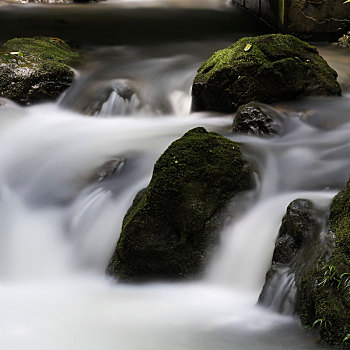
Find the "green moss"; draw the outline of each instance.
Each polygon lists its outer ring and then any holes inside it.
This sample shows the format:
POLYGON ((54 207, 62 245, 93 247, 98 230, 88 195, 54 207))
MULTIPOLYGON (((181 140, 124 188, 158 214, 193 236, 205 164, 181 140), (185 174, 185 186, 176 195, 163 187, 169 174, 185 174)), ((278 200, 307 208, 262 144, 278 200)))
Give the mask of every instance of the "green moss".
POLYGON ((25 59, 28 55, 32 59, 36 61, 43 61, 52 60, 56 62, 60 62, 66 64, 72 64, 76 63, 79 59, 79 54, 71 49, 69 45, 62 40, 57 38, 38 37, 36 38, 15 38, 8 41, 4 44, 2 49, 3 53, 16 52, 22 52, 25 59))
POLYGON ((17 38, 7 41, 0 49, 0 96, 6 97, 23 104, 27 104, 42 100, 51 100, 56 98, 60 94, 69 86, 73 79, 73 72, 69 65, 75 64, 79 62, 79 54, 73 50, 62 40, 56 38, 39 37, 35 38, 17 38))
POLYGON ((216 52, 205 62, 199 68, 193 84, 193 110, 215 110, 225 112, 235 111, 237 107, 251 101, 268 102, 293 99, 305 95, 340 95, 340 86, 336 81, 337 74, 318 53, 316 48, 291 35, 271 34, 262 36, 242 38, 227 48, 216 52))
POLYGON ((331 205, 329 218, 330 228, 330 232, 333 236, 333 248, 331 254, 325 254, 316 261, 312 269, 303 277, 301 285, 301 293, 299 305, 299 311, 302 316, 301 319, 305 325, 310 326, 317 319, 325 319, 327 326, 319 329, 321 339, 330 344, 337 345, 341 344, 344 337, 350 333, 350 286, 347 285, 347 280, 350 275, 350 182, 348 182, 347 187, 335 196, 331 205), (328 271, 332 268, 332 274, 328 271))
POLYGON ((146 190, 138 194, 124 219, 121 235, 114 254, 106 272, 123 280, 130 280, 175 279, 194 276, 200 272, 207 258, 208 248, 215 242, 215 235, 211 230, 216 215, 234 195, 248 189, 252 186, 250 171, 247 163, 242 157, 239 145, 215 133, 208 133, 204 128, 197 128, 190 131, 178 140, 172 143, 155 164, 152 178, 146 190))

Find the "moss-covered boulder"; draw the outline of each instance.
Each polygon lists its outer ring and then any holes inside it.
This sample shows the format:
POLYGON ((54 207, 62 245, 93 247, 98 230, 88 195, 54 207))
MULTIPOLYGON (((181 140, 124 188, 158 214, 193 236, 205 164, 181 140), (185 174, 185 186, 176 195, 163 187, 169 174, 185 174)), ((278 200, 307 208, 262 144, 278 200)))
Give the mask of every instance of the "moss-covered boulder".
POLYGON ((330 230, 329 235, 333 242, 333 246, 331 252, 324 251, 308 271, 303 274, 300 284, 300 293, 298 303, 298 311, 301 319, 304 325, 318 328, 321 339, 330 344, 338 345, 343 344, 350 348, 350 180, 345 189, 336 195, 331 205, 329 219, 330 230))
POLYGON ((174 280, 184 278, 194 277, 203 270, 211 246, 215 243, 219 214, 231 198, 253 186, 249 165, 243 158, 238 144, 216 133, 208 132, 203 128, 195 128, 171 144, 155 164, 152 178, 147 188, 137 195, 123 222, 121 235, 107 269, 107 273, 124 281, 174 280))
POLYGON ((296 99, 303 96, 318 95, 341 95, 340 86, 336 80, 337 74, 319 54, 316 48, 291 35, 270 34, 256 37, 245 37, 225 49, 216 52, 205 62, 201 65, 194 80, 192 90, 192 110, 197 111, 209 110, 227 113, 235 111, 238 107, 252 101, 267 103, 296 99))
POLYGON ((28 104, 40 101, 47 101, 56 99, 72 82, 74 75, 70 65, 75 63, 79 58, 78 53, 72 50, 63 40, 56 38, 38 37, 36 38, 16 38, 8 41, 0 47, 0 96, 8 98, 21 104, 28 104))

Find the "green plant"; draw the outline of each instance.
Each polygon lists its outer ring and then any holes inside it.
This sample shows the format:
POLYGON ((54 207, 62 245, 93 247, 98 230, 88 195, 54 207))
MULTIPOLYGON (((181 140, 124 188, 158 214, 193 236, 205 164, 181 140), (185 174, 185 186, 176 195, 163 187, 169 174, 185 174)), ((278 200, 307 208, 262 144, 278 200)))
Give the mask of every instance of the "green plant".
POLYGON ((317 278, 317 285, 320 286, 325 286, 327 283, 332 284, 337 284, 337 289, 343 291, 347 296, 347 293, 350 297, 350 273, 346 273, 348 272, 341 274, 338 278, 337 274, 337 270, 335 266, 333 265, 328 265, 324 267, 325 272, 323 276, 317 278))
POLYGON ((17 57, 24 57, 24 54, 20 51, 12 51, 8 53, 4 53, 2 56, 2 58, 8 62, 11 62, 11 60, 16 58, 17 57))
MULTIPOLYGON (((342 343, 344 343, 350 339, 350 333, 349 333, 343 338, 342 343)), ((350 1, 350 0, 348 1, 349 3, 350 1)))
POLYGON ((348 3, 350 3, 350 0, 346 0, 343 4, 348 3))
POLYGON ((321 318, 320 318, 316 320, 315 320, 312 325, 312 328, 315 328, 317 326, 319 328, 325 327, 323 328, 327 329, 327 321, 325 319, 321 318))
POLYGON ((323 276, 317 278, 318 284, 316 285, 321 286, 325 286, 327 282, 329 283, 338 282, 339 284, 339 279, 336 278, 337 271, 335 266, 333 265, 327 265, 324 269, 325 271, 323 276))

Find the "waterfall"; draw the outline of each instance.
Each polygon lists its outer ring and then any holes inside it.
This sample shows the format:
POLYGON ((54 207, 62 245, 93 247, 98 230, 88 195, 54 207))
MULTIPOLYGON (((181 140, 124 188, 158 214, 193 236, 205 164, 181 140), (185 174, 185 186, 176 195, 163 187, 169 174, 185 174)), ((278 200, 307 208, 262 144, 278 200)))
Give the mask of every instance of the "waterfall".
MULTIPOLYGON (((227 46, 240 37, 270 31, 248 14, 227 6, 221 0, 189 2, 180 0, 154 1, 109 0, 98 4, 74 5, 0 4, 1 40, 14 36, 46 35, 71 39, 79 44, 85 58, 72 85, 56 102, 23 107, 2 98, 0 102, 0 310, 0 348, 8 350, 83 350, 183 349, 188 350, 316 350, 322 348, 309 333, 303 331, 296 319, 287 314, 292 310, 294 294, 293 275, 286 270, 276 277, 277 293, 269 294, 272 310, 260 307, 256 303, 270 265, 275 240, 287 205, 296 198, 308 198, 324 208, 349 177, 350 128, 349 111, 350 96, 328 98, 318 97, 277 105, 283 125, 283 135, 263 139, 232 133, 232 116, 213 113, 190 113, 192 81, 200 64, 216 50, 227 46), (199 280, 179 283, 121 284, 109 279, 104 272, 119 236, 123 218, 137 192, 149 184, 154 163, 167 147, 191 128, 202 126, 241 143, 243 152, 255 170, 256 188, 228 206, 226 225, 220 234, 220 239, 204 277, 199 280), (308 117, 295 117, 299 113, 308 117)), ((339 65, 339 56, 346 61, 347 56, 330 50, 330 62, 339 65)), ((339 72, 343 81, 348 82, 348 65, 342 64, 339 72)))
POLYGON ((270 309, 283 314, 292 315, 295 313, 297 290, 295 283, 295 275, 290 268, 286 267, 282 267, 279 269, 277 269, 271 272, 272 276, 266 288, 263 299, 263 305, 270 309))

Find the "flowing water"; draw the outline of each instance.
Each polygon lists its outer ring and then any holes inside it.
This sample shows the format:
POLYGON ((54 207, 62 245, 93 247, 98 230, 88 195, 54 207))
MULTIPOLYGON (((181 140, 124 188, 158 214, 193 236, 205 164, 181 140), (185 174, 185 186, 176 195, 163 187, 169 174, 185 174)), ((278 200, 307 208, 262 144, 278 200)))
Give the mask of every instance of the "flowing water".
POLYGON ((344 186, 350 171, 350 115, 350 97, 346 92, 350 82, 349 53, 330 47, 320 47, 321 52, 338 71, 345 93, 341 98, 316 98, 279 105, 283 136, 266 139, 231 134, 232 117, 206 113, 190 114, 190 87, 197 68, 213 51, 226 46, 240 37, 269 32, 249 15, 218 1, 112 1, 98 4, 53 6, 32 4, 20 5, 5 3, 0 7, 1 41, 16 36, 50 35, 69 39, 78 44, 86 58, 73 85, 58 101, 24 108, 2 99, 0 104, 0 348, 5 350, 108 349, 232 349, 237 350, 322 349, 311 332, 302 329, 295 317, 279 314, 255 305, 271 260, 274 243, 282 217, 289 202, 297 198, 308 198, 326 211, 333 194, 344 186), (245 198, 245 204, 223 231, 221 242, 203 280, 184 283, 162 283, 142 285, 123 285, 110 280, 103 273, 117 241, 122 219, 136 193, 149 182, 154 162, 170 143, 195 126, 203 126, 242 143, 244 152, 256 168, 256 189, 245 198), (111 160, 121 165, 111 176, 101 176, 101 166, 111 160))

